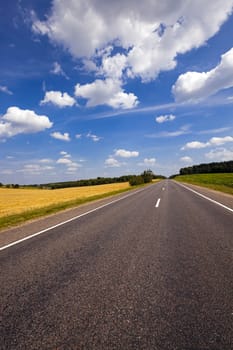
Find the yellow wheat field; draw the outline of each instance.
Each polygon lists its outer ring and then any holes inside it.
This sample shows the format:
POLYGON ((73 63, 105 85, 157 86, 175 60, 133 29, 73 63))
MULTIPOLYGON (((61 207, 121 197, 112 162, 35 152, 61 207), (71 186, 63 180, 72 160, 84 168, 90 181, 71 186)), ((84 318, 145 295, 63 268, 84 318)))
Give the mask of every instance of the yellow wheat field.
POLYGON ((122 190, 126 189, 130 187, 128 181, 127 183, 109 184, 94 186, 79 187, 62 189, 51 190, 41 189, 20 189, 0 188, 0 217, 14 214, 18 214, 27 211, 44 207, 55 204, 67 202, 78 199, 82 199, 115 191, 122 190))

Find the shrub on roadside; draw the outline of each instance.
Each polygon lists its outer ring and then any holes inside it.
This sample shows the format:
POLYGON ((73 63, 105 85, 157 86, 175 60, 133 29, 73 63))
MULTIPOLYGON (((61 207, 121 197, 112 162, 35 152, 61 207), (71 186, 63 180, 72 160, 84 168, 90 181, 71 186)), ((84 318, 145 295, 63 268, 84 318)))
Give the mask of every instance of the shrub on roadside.
POLYGON ((144 180, 142 176, 140 175, 136 176, 132 176, 129 182, 131 186, 133 186, 140 185, 144 183, 144 180))

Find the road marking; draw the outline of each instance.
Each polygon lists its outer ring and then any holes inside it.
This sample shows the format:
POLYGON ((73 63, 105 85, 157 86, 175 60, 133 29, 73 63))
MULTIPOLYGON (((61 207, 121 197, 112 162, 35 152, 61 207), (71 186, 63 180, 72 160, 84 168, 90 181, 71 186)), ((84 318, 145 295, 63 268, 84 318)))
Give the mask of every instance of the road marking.
POLYGON ((139 190, 138 190, 123 197, 117 199, 105 204, 91 210, 79 215, 60 223, 40 231, 30 235, 21 239, 8 244, 2 247, 0 247, 0 251, 2 251, 20 243, 40 235, 46 232, 63 225, 67 223, 71 222, 82 217, 94 212, 110 205, 122 200, 134 195, 146 189, 144 188, 139 190))
POLYGON ((165 187, 163 187, 162 189, 164 192, 165 188, 165 187))
POLYGON ((156 203, 155 207, 158 208, 160 203, 160 200, 162 199, 159 198, 156 203))
POLYGON ((231 212, 233 212, 233 209, 230 208, 217 201, 214 200, 196 191, 182 184, 176 182, 176 183, 190 191, 211 202, 222 207, 231 212))

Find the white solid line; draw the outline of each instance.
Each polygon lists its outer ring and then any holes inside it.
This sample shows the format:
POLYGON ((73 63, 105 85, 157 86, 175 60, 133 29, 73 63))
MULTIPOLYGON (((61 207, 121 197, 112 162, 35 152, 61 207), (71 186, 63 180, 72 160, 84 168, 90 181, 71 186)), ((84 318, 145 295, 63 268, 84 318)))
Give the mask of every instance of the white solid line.
POLYGON ((176 183, 190 191, 198 195, 203 198, 204 198, 209 201, 216 204, 217 205, 218 205, 232 212, 233 212, 233 209, 230 208, 217 201, 214 200, 196 191, 180 183, 176 182, 176 183))
POLYGON ((159 198, 156 203, 155 207, 158 208, 160 203, 160 200, 162 199, 159 198))
POLYGON ((146 189, 144 188, 129 194, 123 197, 117 199, 91 210, 79 215, 60 223, 45 229, 30 235, 19 240, 13 242, 9 244, 2 247, 0 247, 0 251, 2 251, 13 246, 25 241, 42 234, 53 229, 58 227, 75 220, 94 212, 105 207, 110 205, 127 198, 140 192, 146 189))

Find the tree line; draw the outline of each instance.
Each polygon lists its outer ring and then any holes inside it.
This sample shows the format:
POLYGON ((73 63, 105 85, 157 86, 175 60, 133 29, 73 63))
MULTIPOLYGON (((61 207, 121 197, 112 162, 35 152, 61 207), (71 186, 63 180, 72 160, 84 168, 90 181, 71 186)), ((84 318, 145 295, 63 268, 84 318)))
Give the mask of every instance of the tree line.
POLYGON ((160 175, 156 175, 149 169, 145 170, 142 174, 138 175, 125 175, 118 177, 100 177, 88 179, 84 179, 75 181, 63 182, 53 183, 49 183, 40 185, 40 188, 58 189, 63 188, 73 187, 92 186, 100 185, 105 184, 118 183, 129 182, 130 185, 133 186, 151 182, 154 179, 160 178, 164 178, 164 176, 160 175))
POLYGON ((100 177, 87 179, 83 179, 74 181, 58 182, 54 183, 48 183, 39 185, 40 188, 57 189, 73 187, 94 186, 98 185, 116 183, 129 182, 131 178, 134 175, 123 175, 125 176, 115 177, 100 177))
POLYGON ((232 173, 233 171, 233 161, 226 161, 222 162, 219 162, 205 163, 197 165, 181 168, 179 172, 180 175, 199 174, 206 173, 232 173))
POLYGON ((129 182, 130 185, 133 186, 139 185, 144 183, 148 183, 155 179, 162 178, 166 178, 161 175, 156 175, 149 169, 138 175, 125 175, 118 177, 100 177, 87 179, 83 179, 74 181, 69 181, 52 183, 36 184, 25 185, 13 184, 8 184, 4 185, 0 182, 0 187, 5 187, 14 189, 15 188, 30 188, 49 189, 53 190, 54 189, 58 189, 74 187, 93 186, 105 184, 118 183, 129 182))

